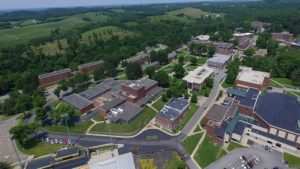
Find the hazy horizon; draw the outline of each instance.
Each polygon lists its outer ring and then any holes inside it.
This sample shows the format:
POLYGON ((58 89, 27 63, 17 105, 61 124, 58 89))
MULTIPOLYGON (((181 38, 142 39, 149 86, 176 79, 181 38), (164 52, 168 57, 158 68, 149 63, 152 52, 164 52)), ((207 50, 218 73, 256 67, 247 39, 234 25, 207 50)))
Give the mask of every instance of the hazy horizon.
MULTIPOLYGON (((102 6, 123 5, 145 4, 160 3, 170 3, 187 2, 191 2, 212 1, 229 1, 227 0, 150 0, 152 1, 146 0, 5 0, 5 1, 1 3, 0 10, 15 10, 28 9, 45 8, 49 8, 70 7, 81 7, 102 6), (26 1, 26 3, 23 2, 26 1)), ((241 1, 239 0, 230 0, 233 1, 241 1)))

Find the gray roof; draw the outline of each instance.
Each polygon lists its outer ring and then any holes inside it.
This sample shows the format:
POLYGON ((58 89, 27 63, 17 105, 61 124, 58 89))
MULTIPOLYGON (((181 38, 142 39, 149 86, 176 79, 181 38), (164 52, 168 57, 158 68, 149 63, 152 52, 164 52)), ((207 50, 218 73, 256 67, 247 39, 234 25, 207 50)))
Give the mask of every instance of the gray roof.
POLYGON ((121 91, 121 85, 119 81, 112 79, 106 79, 108 80, 104 80, 104 81, 100 83, 102 84, 108 86, 106 87, 111 87, 111 91, 115 94, 119 94, 121 91))
POLYGON ((255 89, 249 88, 247 92, 245 97, 236 95, 235 98, 235 100, 238 100, 240 105, 242 105, 252 108, 254 107, 259 95, 259 93, 260 91, 255 89))
POLYGON ((185 108, 189 105, 188 100, 185 99, 175 98, 174 99, 165 105, 163 109, 159 112, 158 116, 162 117, 163 118, 167 119, 171 121, 173 121, 178 118, 185 108))
POLYGON ((227 48, 228 49, 233 47, 233 44, 231 43, 217 42, 216 41, 215 45, 222 48, 227 48))
POLYGON ((273 126, 281 128, 290 131, 300 134, 300 129, 299 131, 296 127, 297 125, 297 121, 300 120, 300 104, 296 101, 296 97, 290 96, 284 94, 278 93, 268 93, 261 95, 258 100, 257 104, 255 108, 255 112, 268 123, 273 126))
POLYGON ((174 98, 174 99, 170 101, 170 102, 165 105, 166 106, 173 109, 180 111, 183 111, 189 104, 188 100, 187 99, 179 98, 174 98))
POLYGON ((46 78, 50 76, 52 76, 62 74, 67 72, 71 72, 71 69, 67 68, 65 69, 59 70, 51 72, 44 74, 39 75, 38 77, 39 79, 46 78))
POLYGON ((246 128, 251 128, 251 125, 241 121, 239 121, 235 127, 233 131, 233 133, 235 133, 239 135, 242 135, 244 131, 245 128, 248 127, 246 128))
POLYGON ((79 68, 83 68, 96 65, 100 65, 104 63, 104 61, 103 60, 99 60, 99 61, 92 62, 84 64, 78 66, 79 68))
POLYGON ((207 114, 206 117, 212 119, 213 119, 217 121, 221 121, 224 117, 228 109, 228 107, 227 106, 217 105, 219 104, 214 104, 207 114))
POLYGON ((230 58, 230 56, 229 55, 225 55, 216 53, 213 57, 208 59, 208 62, 216 62, 222 64, 226 63, 230 58))
POLYGON ((156 87, 147 92, 146 96, 142 98, 136 102, 137 105, 142 106, 153 100, 153 99, 161 94, 163 90, 164 89, 160 87, 156 87))
POLYGON ((85 107, 93 103, 91 102, 85 98, 77 94, 72 94, 68 96, 63 98, 63 101, 67 103, 68 104, 72 105, 74 107, 78 110, 80 110, 85 107))
POLYGON ((78 94, 81 96, 89 100, 91 100, 97 97, 110 90, 110 86, 109 88, 108 86, 101 84, 97 85, 96 87, 92 88, 90 88, 78 94))
POLYGON ((227 93, 230 94, 243 97, 246 97, 247 91, 239 89, 240 88, 235 88, 231 87, 227 89, 227 93))
POLYGON ((143 79, 141 80, 136 81, 132 81, 130 80, 125 82, 124 85, 125 85, 136 90, 141 89, 139 88, 145 87, 145 89, 146 89, 152 86, 157 83, 156 81, 149 79, 143 79))
POLYGON ((154 80, 150 79, 142 79, 139 83, 140 85, 145 86, 146 89, 158 83, 154 80))
POLYGON ((173 52, 169 53, 168 56, 168 60, 170 60, 176 58, 177 54, 174 50, 173 52))
POLYGON ((116 107, 117 106, 126 101, 127 100, 122 97, 116 97, 110 101, 106 103, 102 106, 102 109, 107 110, 109 110, 116 107))
POLYGON ((111 120, 114 122, 118 122, 120 120, 127 122, 129 122, 139 115, 143 110, 144 109, 134 104, 127 102, 126 102, 122 104, 121 105, 116 107, 116 109, 121 109, 124 111, 117 116, 112 118, 111 120))

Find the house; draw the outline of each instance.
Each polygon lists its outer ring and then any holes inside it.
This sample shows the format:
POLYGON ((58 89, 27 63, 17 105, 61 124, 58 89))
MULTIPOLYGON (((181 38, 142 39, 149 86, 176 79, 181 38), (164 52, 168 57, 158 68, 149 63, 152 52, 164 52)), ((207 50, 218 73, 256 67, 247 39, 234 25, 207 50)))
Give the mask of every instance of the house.
POLYGON ((142 106, 146 104, 148 102, 152 100, 159 95, 160 95, 163 89, 160 87, 158 87, 158 83, 156 81, 149 79, 141 79, 143 80, 133 81, 128 81, 122 84, 122 90, 120 94, 120 96, 124 97, 126 100, 132 103, 136 103, 137 105, 142 106))
POLYGON ((65 69, 59 70, 44 74, 38 76, 38 80, 41 87, 46 87, 56 84, 60 81, 64 79, 66 79, 72 77, 72 73, 71 69, 67 68, 65 69))
POLYGON ((241 88, 249 88, 262 89, 263 87, 267 87, 267 84, 268 86, 271 75, 271 74, 267 72, 256 71, 249 67, 240 67, 240 71, 237 77, 235 82, 235 86, 241 88))
POLYGON ((187 89, 188 88, 196 91, 200 91, 202 88, 205 80, 213 75, 214 71, 212 68, 207 67, 207 65, 203 65, 198 67, 194 70, 189 72, 183 79, 183 81, 185 81, 187 89))
POLYGON ((103 60, 99 60, 99 61, 92 62, 84 64, 78 66, 78 69, 80 73, 90 73, 100 68, 104 65, 104 61, 103 60))
POLYGON ((267 49, 260 49, 256 52, 255 56, 263 57, 267 56, 268 52, 267 53, 267 49))
POLYGON ((213 43, 216 49, 216 53, 227 55, 231 55, 232 53, 233 48, 233 44, 232 43, 216 42, 214 43, 213 43))
POLYGON ((175 130, 178 126, 182 120, 183 117, 188 113, 189 109, 189 104, 188 100, 179 98, 175 98, 172 100, 164 106, 164 108, 156 115, 155 120, 155 124, 161 128, 171 132, 175 130))
POLYGON ((208 59, 207 61, 207 65, 210 67, 219 69, 223 69, 231 60, 231 56, 229 55, 220 54, 216 53, 213 57, 208 59))
POLYGON ((282 31, 284 32, 276 33, 271 33, 272 37, 272 39, 281 43, 288 44, 292 43, 294 39, 294 35, 286 31, 282 31))

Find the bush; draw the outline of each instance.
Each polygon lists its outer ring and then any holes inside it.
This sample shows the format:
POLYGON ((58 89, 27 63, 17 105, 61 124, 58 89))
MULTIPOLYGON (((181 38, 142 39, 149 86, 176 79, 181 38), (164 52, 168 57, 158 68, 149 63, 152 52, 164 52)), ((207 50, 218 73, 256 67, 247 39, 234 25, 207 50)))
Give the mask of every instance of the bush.
POLYGON ((192 103, 197 103, 197 95, 195 94, 193 94, 191 100, 192 103))

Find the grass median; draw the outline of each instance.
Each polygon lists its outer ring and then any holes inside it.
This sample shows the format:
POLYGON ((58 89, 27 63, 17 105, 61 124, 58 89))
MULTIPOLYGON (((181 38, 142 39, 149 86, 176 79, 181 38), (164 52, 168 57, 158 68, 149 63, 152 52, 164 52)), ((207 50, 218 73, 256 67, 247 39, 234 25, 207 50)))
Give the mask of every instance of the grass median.
MULTIPOLYGON (((90 121, 85 121, 83 124, 73 125, 68 126, 70 133, 84 134, 89 127, 93 124, 93 122, 89 120, 90 121)), ((46 125, 48 126, 44 126, 44 130, 45 129, 48 131, 62 133, 68 133, 67 126, 63 125, 46 125)))
POLYGON ((291 168, 300 168, 300 158, 296 156, 292 155, 288 153, 284 153, 283 158, 284 160, 288 162, 288 167, 291 168))
POLYGON ((199 133, 197 134, 196 134, 189 136, 184 139, 183 144, 186 150, 189 154, 193 154, 192 153, 196 147, 202 136, 202 135, 203 134, 199 133))

